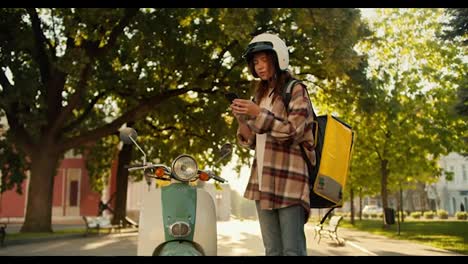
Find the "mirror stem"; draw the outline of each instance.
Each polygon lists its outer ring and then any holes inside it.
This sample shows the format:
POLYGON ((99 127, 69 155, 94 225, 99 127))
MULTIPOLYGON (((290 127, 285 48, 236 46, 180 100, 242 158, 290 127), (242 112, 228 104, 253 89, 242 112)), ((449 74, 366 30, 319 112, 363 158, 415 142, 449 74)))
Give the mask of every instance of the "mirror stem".
POLYGON ((145 153, 133 138, 129 135, 128 137, 129 137, 131 141, 135 144, 142 153, 143 155, 143 165, 146 165, 146 155, 145 153))
POLYGON ((214 165, 216 165, 221 161, 227 156, 231 153, 227 153, 221 157, 216 161, 214 165))

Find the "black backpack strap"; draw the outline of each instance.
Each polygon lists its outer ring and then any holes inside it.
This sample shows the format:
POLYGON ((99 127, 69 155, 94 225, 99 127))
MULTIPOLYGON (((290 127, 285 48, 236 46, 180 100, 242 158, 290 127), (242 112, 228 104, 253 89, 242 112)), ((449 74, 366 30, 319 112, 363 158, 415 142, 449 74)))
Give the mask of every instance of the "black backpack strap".
POLYGON ((285 108, 288 113, 289 111, 288 106, 290 102, 291 98, 292 88, 298 83, 302 83, 299 80, 292 78, 286 85, 284 90, 283 91, 282 97, 285 108))
MULTIPOLYGON (((283 91, 283 95, 282 97, 285 108, 288 113, 288 106, 291 99, 291 95, 293 87, 298 83, 302 83, 301 81, 296 79, 292 78, 287 84, 284 90, 283 91)), ((306 164, 308 168, 309 173, 312 173, 313 167, 309 159, 308 158, 304 148, 303 143, 299 144, 303 158, 306 162, 306 164)), ((311 106, 314 119, 313 127, 313 131, 317 131, 318 127, 317 117, 313 108, 311 104, 311 106)), ((315 132, 314 141, 314 147, 315 147, 317 135, 316 136, 317 132, 315 132)), ((308 94, 307 89, 305 89, 308 97, 310 98, 308 94)), ((311 180, 310 177, 309 180, 311 180)))
POLYGON ((323 224, 328 216, 335 208, 336 207, 333 207, 329 209, 327 213, 323 216, 320 222, 321 226, 323 224))
MULTIPOLYGON (((301 81, 293 78, 286 84, 285 90, 284 88, 282 97, 285 108, 288 113, 288 106, 290 102, 291 98, 291 95, 293 87, 298 83, 302 83, 301 81)), ((314 120, 318 119, 313 108, 312 106, 313 117, 314 115, 314 120)), ((307 89, 305 89, 307 94, 308 97, 308 94, 307 89)))

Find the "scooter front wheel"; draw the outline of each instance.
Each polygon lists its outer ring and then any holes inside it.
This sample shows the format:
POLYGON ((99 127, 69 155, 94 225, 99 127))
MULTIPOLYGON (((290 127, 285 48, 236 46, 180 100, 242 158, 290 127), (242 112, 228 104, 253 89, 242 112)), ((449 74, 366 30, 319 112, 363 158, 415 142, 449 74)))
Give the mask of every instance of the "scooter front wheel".
POLYGON ((203 256, 204 254, 197 247, 194 242, 188 241, 172 241, 167 243, 166 243, 160 247, 159 247, 154 251, 153 256, 203 256))

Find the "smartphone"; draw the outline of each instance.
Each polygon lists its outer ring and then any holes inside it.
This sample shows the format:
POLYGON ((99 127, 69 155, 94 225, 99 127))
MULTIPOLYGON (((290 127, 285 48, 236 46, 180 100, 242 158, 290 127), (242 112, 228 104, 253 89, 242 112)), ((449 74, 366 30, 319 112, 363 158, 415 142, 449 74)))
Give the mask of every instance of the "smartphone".
POLYGON ((226 99, 230 101, 231 105, 233 102, 233 100, 239 98, 237 94, 232 92, 227 92, 229 93, 225 93, 225 95, 226 99))

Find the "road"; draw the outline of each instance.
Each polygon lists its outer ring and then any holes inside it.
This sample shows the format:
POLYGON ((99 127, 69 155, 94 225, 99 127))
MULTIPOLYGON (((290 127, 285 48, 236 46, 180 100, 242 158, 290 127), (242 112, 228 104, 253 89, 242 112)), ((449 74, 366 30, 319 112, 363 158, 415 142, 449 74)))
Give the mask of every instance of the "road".
MULTIPOLYGON (((339 245, 330 239, 325 237, 318 243, 314 237, 313 224, 309 223, 306 227, 307 248, 308 256, 455 256, 459 254, 411 242, 391 239, 385 237, 343 228, 338 229, 338 235, 346 241, 343 245, 339 245)), ((104 234, 85 237, 64 238, 40 242, 16 244, 8 245, 0 249, 0 256, 136 256, 137 250, 137 232, 123 232, 108 235, 104 234)), ((218 222, 218 256, 264 256, 264 251, 257 221, 232 219, 232 221, 218 222)))

